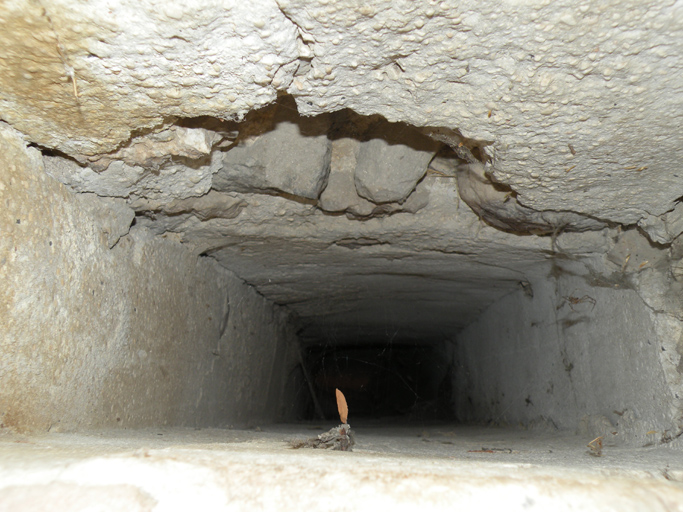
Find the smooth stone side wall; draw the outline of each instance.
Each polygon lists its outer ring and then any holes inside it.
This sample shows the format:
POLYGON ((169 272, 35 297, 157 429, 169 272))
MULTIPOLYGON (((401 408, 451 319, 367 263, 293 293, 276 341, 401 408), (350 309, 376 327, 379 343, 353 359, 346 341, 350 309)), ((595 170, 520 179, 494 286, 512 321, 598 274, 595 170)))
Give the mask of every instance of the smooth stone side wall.
POLYGON ((295 352, 294 335, 284 311, 266 300, 232 274, 208 258, 199 258, 177 241, 151 236, 144 228, 130 227, 133 217, 124 202, 73 193, 43 172, 41 152, 28 146, 19 133, 0 122, 0 400, 0 426, 21 431, 68 430, 109 427, 133 427, 171 425, 213 426, 274 421, 292 407, 283 394, 295 352))
POLYGON ((460 420, 516 424, 578 430, 588 435, 605 435, 605 442, 627 441, 643 444, 672 440, 679 433, 682 422, 676 387, 665 375, 663 356, 670 347, 656 316, 635 291, 614 287, 593 287, 580 277, 565 275, 533 283, 533 298, 521 290, 506 296, 491 306, 457 338, 455 377, 456 414, 460 420))

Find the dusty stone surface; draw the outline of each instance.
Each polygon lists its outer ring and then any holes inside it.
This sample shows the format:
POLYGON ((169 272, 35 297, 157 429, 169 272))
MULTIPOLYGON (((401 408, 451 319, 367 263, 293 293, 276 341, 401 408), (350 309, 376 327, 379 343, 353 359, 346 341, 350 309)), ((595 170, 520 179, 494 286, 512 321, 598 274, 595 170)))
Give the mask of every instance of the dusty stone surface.
MULTIPOLYGON (((215 294, 229 286, 226 267, 254 286, 269 303, 256 297, 233 334, 260 347, 231 346, 234 361, 216 363, 206 350, 179 346, 171 358, 182 381, 181 353, 191 352, 198 369, 189 380, 190 395, 202 387, 197 379, 210 360, 213 396, 184 396, 178 422, 190 418, 192 400, 213 404, 231 388, 215 374, 217 364, 245 386, 219 406, 251 415, 278 401, 258 386, 250 392, 253 374, 229 365, 258 364, 260 382, 276 360, 290 360, 272 344, 291 335, 269 304, 275 301, 297 315, 301 338, 324 343, 381 341, 422 343, 455 338, 471 368, 499 370, 498 389, 487 389, 484 376, 455 384, 473 390, 475 407, 460 411, 476 419, 495 419, 506 409, 495 403, 501 388, 535 381, 534 397, 546 382, 500 370, 504 363, 521 372, 563 372, 565 358, 581 382, 558 376, 553 397, 528 404, 508 395, 509 421, 531 421, 543 414, 566 426, 615 424, 612 410, 635 411, 624 433, 638 439, 647 422, 675 437, 681 427, 681 287, 683 282, 680 171, 683 145, 674 127, 682 112, 683 9, 680 3, 604 2, 597 6, 581 1, 471 4, 383 1, 364 7, 350 1, 268 0, 160 7, 153 2, 95 2, 86 8, 69 0, 15 0, 0 13, 0 118, 42 149, 20 150, 17 159, 32 178, 11 181, 5 218, 4 271, 15 279, 6 292, 9 315, 17 315, 22 349, 31 346, 33 317, 12 296, 53 297, 55 311, 104 286, 107 310, 89 303, 62 322, 85 340, 78 343, 57 331, 58 349, 38 353, 68 383, 94 373, 75 363, 88 345, 102 346, 112 333, 124 361, 137 361, 122 340, 137 329, 150 335, 152 346, 196 328, 213 348, 225 305, 215 294), (376 147, 394 137, 406 148, 401 166, 376 147), (45 241, 61 241, 60 265, 44 264, 45 241), (129 303, 146 303, 140 325, 130 318, 129 303), (83 333, 86 318, 103 321, 93 338, 83 333), (77 282, 65 291, 50 282, 54 275, 77 282), (132 287, 159 290, 161 275, 172 294, 152 294, 132 287), (621 386, 624 368, 645 375, 621 386), (199 297, 207 297, 212 320, 205 322, 199 297), (591 402, 592 380, 608 388, 591 402), (500 348, 494 357, 472 348, 480 345, 500 348), (441 144, 422 152, 425 134, 441 144), (83 196, 75 196, 43 174, 47 173, 83 196), (16 254, 24 255, 32 270, 17 267, 16 254), (531 326, 544 303, 543 328, 531 326), (527 346, 508 355, 504 341, 527 346), (534 289, 540 290, 531 307, 523 301, 534 289), (649 332, 660 353, 642 343, 649 332), (545 342, 566 348, 567 354, 549 349, 545 342), (563 408, 560 398, 581 397, 563 408), (646 327, 629 329, 631 317, 646 327), (168 322, 158 311, 175 311, 168 322), (154 261, 152 276, 142 261, 154 261), (27 233, 25 217, 37 227, 27 233), (571 317, 587 305, 592 312, 571 317)), ((124 404, 131 422, 168 419, 172 386, 148 415, 125 398, 144 388, 136 370, 104 402, 124 404)), ((55 384, 26 359, 10 392, 23 399, 34 380, 42 408, 55 384)), ((97 373, 92 389, 74 397, 73 415, 98 393, 104 377, 97 373)), ((129 368, 107 356, 92 360, 92 367, 129 368)), ((68 398, 54 406, 49 417, 60 417, 68 398)), ((95 418, 112 421, 114 411, 97 411, 95 418)), ((206 422, 219 418, 204 410, 206 422)))
POLYGON ((243 282, 211 260, 199 259, 175 241, 161 239, 136 226, 129 230, 133 212, 119 200, 76 194, 52 179, 43 171, 40 151, 28 147, 18 132, 0 123, 0 197, 3 207, 0 223, 0 278, 4 284, 0 292, 0 381, 0 423, 7 428, 19 430, 67 430, 109 425, 122 427, 165 424, 224 424, 273 419, 284 415, 282 395, 292 356, 290 344, 293 336, 286 313, 265 300, 243 282))
POLYGON ((638 222, 638 226, 644 231, 653 242, 666 245, 671 243, 683 233, 683 205, 678 203, 674 208, 663 215, 659 216, 650 215, 642 219, 638 222))
POLYGON ((482 164, 478 163, 460 165, 457 175, 458 192, 463 201, 481 218, 496 228, 517 233, 529 233, 537 235, 557 234, 562 231, 578 231, 597 230, 608 226, 605 222, 569 211, 537 211, 520 204, 518 194, 509 187, 497 183, 491 180, 491 175, 482 164))
POLYGON ((156 3, 136 4, 123 2, 91 4, 88 8, 70 2, 45 0, 38 3, 19 1, 5 4, 1 19, 2 47, 9 49, 0 62, 3 96, 0 102, 1 118, 27 133, 37 129, 34 141, 70 154, 92 155, 111 151, 130 138, 132 132, 162 125, 169 118, 220 114, 216 118, 241 119, 250 109, 273 102, 279 89, 286 88, 298 66, 297 29, 271 0, 261 0, 247 4, 238 1, 199 6, 195 4, 159 7, 156 3))
POLYGON ((48 503, 60 511, 103 502, 127 510, 160 510, 186 508, 250 510, 258 509, 283 510, 293 503, 312 509, 349 510, 405 509, 478 511, 483 509, 530 510, 680 511, 683 500, 681 452, 670 447, 646 448, 605 447, 602 458, 589 456, 585 436, 496 428, 478 429, 441 424, 413 427, 362 425, 353 452, 290 449, 288 440, 309 436, 327 426, 287 425, 248 431, 166 429, 139 431, 102 431, 78 435, 55 434, 38 437, 0 436, 0 507, 9 510, 44 510, 48 503))
POLYGON ((236 142, 236 146, 226 152, 219 162, 220 167, 212 183, 213 188, 219 191, 256 192, 281 192, 308 199, 317 199, 326 183, 330 164, 330 142, 327 137, 330 121, 329 117, 301 118, 294 109, 286 103, 281 103, 274 109, 268 109, 273 117, 260 122, 258 126, 259 133, 241 137, 236 142))
POLYGON ((94 155, 115 150, 134 133, 169 124, 171 119, 210 116, 222 119, 242 119, 249 110, 271 103, 280 91, 294 95, 299 111, 306 116, 348 108, 365 115, 380 114, 388 119, 426 127, 446 127, 484 145, 492 177, 514 190, 521 205, 540 211, 570 211, 613 222, 633 224, 673 211, 679 199, 677 162, 683 157, 680 140, 671 129, 683 108, 680 80, 683 8, 673 0, 653 6, 636 2, 609 2, 594 6, 578 0, 550 4, 486 2, 471 6, 383 1, 359 8, 355 2, 261 1, 247 6, 240 2, 158 9, 154 3, 97 3, 85 9, 66 0, 44 0, 37 4, 19 0, 6 5, 2 19, 2 46, 9 49, 0 61, 3 96, 0 102, 0 117, 28 135, 30 140, 72 155, 94 155))
POLYGON ((343 138, 332 142, 330 172, 327 185, 320 196, 319 205, 324 211, 333 212, 347 212, 359 217, 369 216, 376 207, 373 203, 359 196, 355 184, 355 172, 358 155, 361 145, 359 140, 351 138, 343 138))
POLYGON ((194 168, 172 163, 155 170, 138 166, 131 166, 120 160, 112 163, 101 173, 96 172, 93 168, 81 165, 74 161, 58 157, 46 157, 45 162, 45 170, 50 176, 80 192, 91 192, 104 197, 116 197, 136 199, 144 198, 169 201, 202 196, 210 190, 213 175, 219 168, 220 162, 207 162, 194 168))
POLYGON ((381 126, 381 132, 369 134, 369 140, 363 142, 358 152, 356 168, 354 173, 356 189, 361 196, 375 203, 403 202, 415 188, 419 180, 425 175, 429 163, 434 157, 440 145, 434 140, 413 132, 404 125, 381 126))
POLYGON ((137 166, 157 171, 166 164, 176 160, 180 160, 190 165, 199 160, 206 159, 211 153, 213 146, 224 141, 225 135, 230 139, 230 134, 223 134, 211 130, 195 129, 179 126, 173 126, 168 129, 148 135, 135 137, 130 140, 126 146, 114 152, 99 156, 95 156, 84 160, 93 169, 98 172, 104 171, 113 162, 121 161, 130 166, 137 166))
POLYGON ((427 174, 427 167, 434 158, 439 145, 405 126, 395 126, 382 122, 375 124, 370 133, 366 133, 359 125, 360 118, 354 123, 339 129, 345 137, 336 132, 332 145, 330 171, 326 186, 319 198, 318 207, 327 212, 344 212, 351 218, 366 219, 375 216, 384 216, 400 212, 414 213, 428 205, 428 193, 419 181, 427 174), (406 144, 401 144, 394 132, 397 130, 404 132, 403 138, 406 144), (420 150, 427 146, 431 151, 420 150), (349 137, 349 133, 354 133, 356 137, 349 137))
MULTIPOLYGON (((620 289, 623 281, 599 288, 589 286, 584 278, 576 277, 581 265, 559 262, 566 272, 556 280, 532 282, 528 290, 521 289, 492 306, 460 334, 456 367, 467 370, 455 373, 462 399, 457 402, 458 417, 472 421, 489 420, 492 412, 496 421, 503 423, 543 424, 548 421, 557 428, 577 428, 591 438, 603 436, 606 443, 629 443, 641 445, 669 442, 683 434, 683 388, 679 383, 668 382, 662 368, 669 346, 663 345, 666 335, 656 324, 657 317, 666 315, 653 312, 634 291, 620 289), (508 319, 504 325, 495 320, 500 318, 508 319)), ((674 350, 676 363, 681 358, 674 350)))
POLYGON ((428 177, 421 184, 430 204, 414 214, 400 213, 361 221, 325 214, 312 205, 301 204, 280 197, 239 195, 247 205, 236 218, 201 221, 194 215, 184 214, 173 216, 138 216, 138 224, 160 234, 170 232, 181 234, 182 240, 200 253, 209 254, 244 278, 277 303, 286 304, 304 320, 315 325, 319 335, 371 339, 388 329, 402 338, 425 341, 459 329, 471 321, 491 302, 515 289, 528 273, 534 273, 533 265, 547 259, 543 252, 551 248, 551 238, 519 237, 487 226, 458 198, 452 178, 428 177))
POLYGON ((130 203, 132 209, 150 214, 160 213, 167 216, 173 216, 183 214, 190 214, 202 221, 219 218, 230 219, 237 217, 247 205, 246 201, 232 194, 221 193, 211 189, 206 195, 182 199, 175 199, 169 203, 164 201, 144 199, 138 199, 130 203))
POLYGON ((677 206, 680 174, 669 162, 680 160, 683 145, 669 129, 683 110, 683 90, 675 76, 681 73, 682 7, 672 0, 655 7, 636 2, 593 5, 579 0, 548 4, 487 2, 469 6, 445 2, 437 4, 385 1, 358 8, 356 2, 312 3, 302 0, 281 0, 278 5, 299 28, 313 56, 308 73, 296 77, 288 88, 305 116, 345 107, 362 114, 382 113, 387 119, 416 125, 457 129, 467 138, 490 142, 485 151, 493 159, 491 171, 495 179, 517 191, 521 204, 539 210, 569 210, 630 225, 647 215, 661 215, 677 206), (651 152, 645 139, 656 145, 659 151, 651 152))

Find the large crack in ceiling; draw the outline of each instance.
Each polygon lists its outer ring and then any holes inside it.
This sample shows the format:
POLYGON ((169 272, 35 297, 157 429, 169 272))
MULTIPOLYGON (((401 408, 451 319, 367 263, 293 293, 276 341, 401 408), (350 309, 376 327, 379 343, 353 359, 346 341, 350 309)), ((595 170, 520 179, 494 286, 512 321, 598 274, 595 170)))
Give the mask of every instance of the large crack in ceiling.
POLYGON ((304 338, 353 340, 392 336, 401 339, 430 341, 462 328, 491 303, 549 269, 544 263, 554 257, 554 239, 561 233, 604 229, 607 224, 566 212, 537 212, 519 205, 513 191, 491 181, 485 172, 487 143, 465 139, 456 131, 419 129, 400 123, 389 123, 380 116, 360 116, 347 110, 310 118, 300 118, 291 97, 283 96, 274 104, 249 114, 243 123, 223 122, 210 118, 183 120, 162 131, 138 136, 116 152, 76 161, 56 154, 43 157, 47 173, 78 191, 123 199, 137 213, 136 225, 190 245, 197 254, 214 258, 252 284, 266 297, 293 310, 300 319, 304 338))
MULTIPOLYGON (((113 2, 85 9, 69 0, 12 1, 0 17, 0 42, 7 51, 0 58, 0 117, 44 150, 46 171, 75 190, 113 198, 122 224, 136 211, 137 225, 190 245, 196 253, 217 259, 276 302, 290 306, 315 332, 343 337, 399 328, 407 338, 434 337, 465 325, 487 305, 531 278, 548 273, 559 250, 578 258, 607 255, 620 228, 639 227, 654 243, 667 245, 683 232, 682 138, 675 128, 683 113, 680 55, 683 51, 683 9, 679 3, 608 2, 594 5, 578 1, 551 3, 479 2, 475 4, 384 1, 361 7, 352 1, 223 2, 202 7, 113 2)), ((110 246, 129 227, 112 227, 110 246)))

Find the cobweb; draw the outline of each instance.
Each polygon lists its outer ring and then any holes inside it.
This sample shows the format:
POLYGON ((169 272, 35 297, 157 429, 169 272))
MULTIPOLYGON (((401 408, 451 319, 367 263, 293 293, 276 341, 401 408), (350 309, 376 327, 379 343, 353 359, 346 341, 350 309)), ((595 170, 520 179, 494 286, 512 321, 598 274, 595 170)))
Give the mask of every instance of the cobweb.
POLYGON ((302 366, 296 370, 302 385, 299 390, 305 404, 299 414, 301 420, 311 420, 321 416, 328 421, 337 418, 335 389, 342 390, 348 402, 350 418, 415 422, 450 419, 453 415, 452 392, 452 358, 448 340, 419 343, 401 340, 399 330, 394 330, 375 340, 336 339, 332 332, 324 339, 307 342, 302 349, 302 366))

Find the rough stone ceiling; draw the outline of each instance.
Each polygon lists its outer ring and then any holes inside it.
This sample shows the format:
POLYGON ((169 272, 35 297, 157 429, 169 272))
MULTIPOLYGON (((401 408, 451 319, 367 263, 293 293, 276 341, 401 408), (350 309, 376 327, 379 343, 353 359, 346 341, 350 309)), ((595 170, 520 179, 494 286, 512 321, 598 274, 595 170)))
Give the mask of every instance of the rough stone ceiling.
POLYGON ((78 191, 118 198, 118 208, 134 208, 139 224, 165 236, 173 236, 225 264, 270 299, 286 304, 327 336, 390 335, 430 338, 463 326, 492 301, 529 279, 549 271, 546 262, 560 243, 564 252, 585 256, 607 252, 613 228, 639 226, 655 243, 666 244, 683 231, 682 134, 678 128, 683 118, 683 4, 679 2, 514 2, 308 1, 130 2, 24 1, 5 1, 0 13, 0 117, 45 151, 46 171, 78 191))

